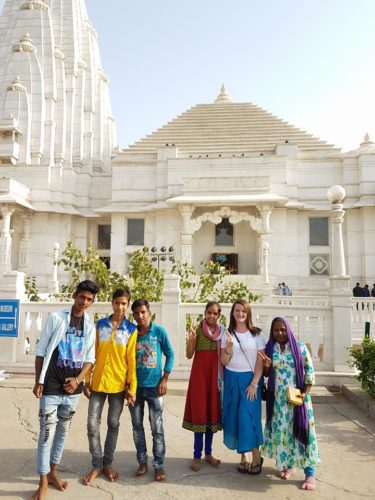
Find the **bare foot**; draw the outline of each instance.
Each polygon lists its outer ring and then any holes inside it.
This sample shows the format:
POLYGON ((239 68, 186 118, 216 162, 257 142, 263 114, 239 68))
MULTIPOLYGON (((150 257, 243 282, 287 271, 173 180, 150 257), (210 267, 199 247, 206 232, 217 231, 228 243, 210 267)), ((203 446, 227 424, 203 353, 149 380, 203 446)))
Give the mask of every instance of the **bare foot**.
POLYGON ((48 475, 47 474, 48 483, 60 491, 65 491, 68 485, 68 482, 59 478, 56 471, 52 469, 48 475))
POLYGON ((48 483, 45 485, 40 485, 38 489, 33 495, 29 497, 29 500, 43 500, 46 498, 48 489, 48 483))
POLYGON ((201 460, 199 459, 194 458, 191 464, 190 468, 195 472, 199 471, 201 467, 201 460))
POLYGON ((221 463, 221 460, 215 458, 211 455, 206 455, 204 459, 205 461, 206 462, 212 466, 217 468, 221 463))
POLYGON ((101 475, 102 471, 101 469, 93 468, 87 475, 82 478, 82 484, 87 485, 89 485, 93 483, 97 476, 101 475))
POLYGON ((103 469, 103 471, 108 481, 113 482, 117 481, 119 478, 119 473, 110 466, 105 466, 103 469))

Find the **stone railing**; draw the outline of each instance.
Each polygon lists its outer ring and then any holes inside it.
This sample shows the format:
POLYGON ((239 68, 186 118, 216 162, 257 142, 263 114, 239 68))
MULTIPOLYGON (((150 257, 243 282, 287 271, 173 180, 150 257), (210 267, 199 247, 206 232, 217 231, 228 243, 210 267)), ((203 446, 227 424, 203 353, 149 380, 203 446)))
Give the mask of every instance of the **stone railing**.
MULTIPOLYGON (((329 369, 332 364, 331 335, 331 312, 329 307, 297 305, 298 306, 265 304, 252 304, 253 323, 262 329, 266 340, 269 335, 271 321, 277 315, 287 317, 297 338, 308 344, 315 364, 320 369, 329 369)), ((23 303, 21 307, 20 332, 17 342, 17 363, 32 363, 35 346, 40 336, 41 330, 48 314, 53 311, 67 307, 71 307, 71 303, 23 303)), ((167 314, 171 307, 163 303, 155 303, 151 305, 156 322, 164 325, 169 333, 176 355, 176 365, 190 366, 190 362, 185 357, 186 326, 189 320, 195 322, 204 311, 204 304, 182 303, 178 304, 178 312, 175 318, 178 324, 177 331, 170 330, 163 319, 167 314)), ((89 310, 90 316, 96 319, 111 312, 111 303, 95 303, 89 310)), ((228 326, 231 304, 222 304, 222 311, 223 320, 228 326)))
MULTIPOLYGON (((364 321, 371 321, 372 336, 375 330, 374 299, 352 299, 349 289, 339 290, 327 296, 293 296, 289 297, 279 296, 270 296, 262 302, 254 303, 252 307, 253 323, 262 329, 266 340, 268 339, 272 319, 276 316, 282 316, 288 319, 297 338, 308 345, 317 370, 343 373, 349 371, 348 362, 348 349, 351 345, 360 343, 364 333, 364 321)), ((181 303, 178 277, 168 275, 162 301, 151 305, 156 322, 164 326, 168 333, 175 351, 175 366, 185 375, 189 373, 190 361, 185 358, 186 327, 188 321, 195 321, 204 311, 204 304, 188 303, 181 303)), ((39 339, 43 323, 50 312, 67 307, 71 307, 71 302, 62 303, 38 302, 21 304, 20 330, 18 339, 0 339, 0 367, 15 365, 32 366, 34 362, 33 355, 36 343, 39 339)), ((96 319, 111 312, 111 303, 94 303, 89 310, 90 316, 96 319)), ((228 325, 231 304, 222 304, 223 321, 228 325)))
MULTIPOLYGON (((307 344, 310 350, 316 369, 321 370, 331 370, 333 363, 332 340, 332 315, 330 307, 308 306, 300 305, 292 307, 290 305, 270 304, 256 303, 252 305, 252 318, 255 325, 262 329, 266 341, 268 340, 272 319, 276 316, 286 317, 290 323, 292 330, 297 338, 307 344)), ((190 366, 190 361, 185 358, 185 326, 188 318, 194 321, 203 313, 204 307, 202 304, 183 303, 185 304, 180 304, 178 346, 179 364, 183 366, 190 366)), ((222 307, 222 315, 225 319, 225 324, 229 325, 229 319, 231 304, 224 304, 222 307)))

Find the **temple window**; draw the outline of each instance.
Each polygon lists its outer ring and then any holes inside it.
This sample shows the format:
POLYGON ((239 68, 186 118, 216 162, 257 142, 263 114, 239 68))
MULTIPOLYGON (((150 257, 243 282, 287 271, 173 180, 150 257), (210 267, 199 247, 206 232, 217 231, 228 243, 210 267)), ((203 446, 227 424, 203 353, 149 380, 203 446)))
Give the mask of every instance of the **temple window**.
POLYGON ((328 217, 310 217, 309 220, 309 236, 310 246, 329 246, 329 232, 328 217))
POLYGON ((230 223, 228 218, 223 218, 221 222, 216 225, 215 234, 215 246, 234 246, 234 236, 233 225, 230 223))
POLYGON ((144 245, 144 219, 128 219, 127 224, 127 245, 144 245))

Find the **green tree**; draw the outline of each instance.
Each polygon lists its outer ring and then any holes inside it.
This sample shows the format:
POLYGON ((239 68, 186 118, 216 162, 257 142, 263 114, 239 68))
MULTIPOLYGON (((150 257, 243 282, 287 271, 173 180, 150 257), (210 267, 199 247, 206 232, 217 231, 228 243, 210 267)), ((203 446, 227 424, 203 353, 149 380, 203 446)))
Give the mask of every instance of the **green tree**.
POLYGON ((92 279, 99 285, 98 301, 111 301, 114 290, 128 286, 131 290, 133 300, 139 298, 143 298, 150 301, 161 301, 164 282, 164 274, 155 268, 148 254, 147 248, 134 252, 129 262, 129 273, 128 277, 122 274, 109 270, 94 249, 91 241, 88 245, 86 252, 77 249, 71 241, 68 241, 67 245, 57 263, 64 265, 64 270, 70 272, 71 278, 69 284, 61 286, 62 294, 70 296, 75 290, 79 282, 83 279, 92 279))
POLYGON ((91 241, 88 245, 86 252, 84 252, 75 247, 71 241, 68 241, 66 246, 57 262, 58 265, 64 264, 64 270, 70 273, 70 283, 61 285, 61 292, 65 295, 69 297, 73 294, 79 282, 85 279, 91 279, 95 281, 99 287, 99 292, 97 296, 98 301, 111 301, 113 292, 116 288, 123 288, 129 285, 127 277, 116 272, 111 272, 106 266, 94 249, 91 241))
POLYGON ((30 303, 31 302, 40 302, 43 300, 42 299, 39 295, 36 282, 36 277, 32 275, 33 276, 26 276, 25 279, 25 292, 26 296, 30 303))
POLYGON ((148 253, 148 249, 146 247, 141 250, 135 251, 129 261, 129 270, 130 286, 133 300, 141 298, 145 299, 151 302, 156 302, 161 301, 164 284, 164 273, 156 269, 151 260, 148 253))

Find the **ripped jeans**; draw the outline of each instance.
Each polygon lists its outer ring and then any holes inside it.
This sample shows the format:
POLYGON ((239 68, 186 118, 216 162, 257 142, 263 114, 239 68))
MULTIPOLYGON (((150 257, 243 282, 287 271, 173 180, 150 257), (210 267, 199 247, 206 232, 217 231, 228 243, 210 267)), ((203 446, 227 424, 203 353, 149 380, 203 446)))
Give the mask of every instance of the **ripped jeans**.
POLYGON ((37 471, 39 475, 47 475, 50 471, 50 464, 60 464, 65 442, 67 437, 72 418, 76 410, 79 400, 80 394, 75 395, 49 395, 43 396, 40 400, 39 416, 40 424, 40 431, 38 443, 37 462, 37 471))

